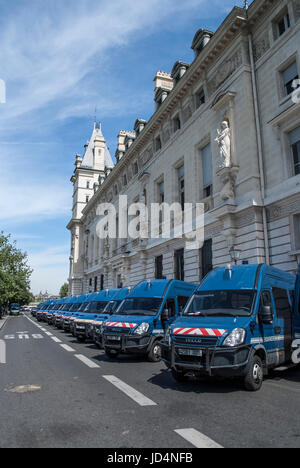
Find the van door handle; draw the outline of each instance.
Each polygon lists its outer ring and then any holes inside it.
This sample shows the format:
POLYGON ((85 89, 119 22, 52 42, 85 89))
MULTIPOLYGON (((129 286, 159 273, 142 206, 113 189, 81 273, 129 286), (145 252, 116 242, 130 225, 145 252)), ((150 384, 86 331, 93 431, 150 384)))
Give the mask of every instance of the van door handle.
POLYGON ((281 327, 277 326, 279 327, 274 327, 274 330, 275 334, 279 335, 281 332, 281 327))

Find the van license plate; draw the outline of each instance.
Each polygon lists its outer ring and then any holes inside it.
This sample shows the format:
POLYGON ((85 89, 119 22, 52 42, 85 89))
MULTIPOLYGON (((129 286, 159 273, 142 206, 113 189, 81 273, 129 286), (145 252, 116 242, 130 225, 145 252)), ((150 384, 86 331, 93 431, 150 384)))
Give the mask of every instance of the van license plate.
POLYGON ((108 340, 116 341, 120 341, 121 339, 121 337, 119 336, 113 336, 109 335, 108 337, 107 335, 108 340))
POLYGON ((178 352, 181 355, 195 356, 202 357, 203 355, 203 351, 201 350, 183 349, 179 349, 178 352))

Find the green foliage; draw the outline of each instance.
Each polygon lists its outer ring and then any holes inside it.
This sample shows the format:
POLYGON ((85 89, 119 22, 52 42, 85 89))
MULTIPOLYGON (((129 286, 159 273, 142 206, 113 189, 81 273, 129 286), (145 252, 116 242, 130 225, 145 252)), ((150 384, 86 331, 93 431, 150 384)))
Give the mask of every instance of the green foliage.
POLYGON ((68 293, 69 287, 68 283, 63 283, 65 284, 61 287, 60 292, 60 297, 63 298, 68 296, 68 293))
POLYGON ((7 305, 11 303, 18 303, 21 305, 27 304, 32 301, 33 296, 30 292, 30 279, 32 272, 31 268, 27 265, 28 259, 27 254, 18 249, 15 242, 11 242, 10 235, 6 236, 3 232, 0 232, 0 305, 7 305))

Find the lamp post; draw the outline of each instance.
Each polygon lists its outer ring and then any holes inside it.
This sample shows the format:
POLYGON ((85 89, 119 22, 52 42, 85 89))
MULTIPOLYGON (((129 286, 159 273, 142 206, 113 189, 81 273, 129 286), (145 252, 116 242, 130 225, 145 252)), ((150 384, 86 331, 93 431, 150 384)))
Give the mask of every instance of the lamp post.
POLYGON ((234 246, 232 246, 229 252, 231 257, 231 259, 235 264, 236 265, 241 256, 242 250, 234 246))

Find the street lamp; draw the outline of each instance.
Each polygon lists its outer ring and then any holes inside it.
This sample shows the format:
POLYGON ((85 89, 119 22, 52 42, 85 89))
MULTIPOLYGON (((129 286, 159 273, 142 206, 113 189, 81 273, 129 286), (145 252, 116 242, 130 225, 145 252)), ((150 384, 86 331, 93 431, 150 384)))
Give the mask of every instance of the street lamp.
POLYGON ((232 246, 229 252, 231 257, 231 259, 235 264, 236 265, 241 256, 242 250, 234 246, 232 246))

